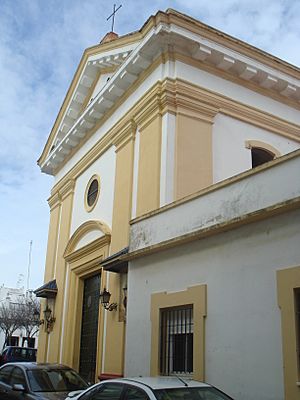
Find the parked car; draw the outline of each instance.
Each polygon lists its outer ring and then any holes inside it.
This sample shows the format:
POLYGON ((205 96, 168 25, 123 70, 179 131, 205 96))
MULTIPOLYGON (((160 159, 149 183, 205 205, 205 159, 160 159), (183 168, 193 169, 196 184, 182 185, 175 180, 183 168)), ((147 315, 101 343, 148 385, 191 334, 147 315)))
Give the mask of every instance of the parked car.
POLYGON ((86 389, 88 385, 83 378, 81 378, 77 372, 70 368, 59 364, 46 364, 24 362, 20 363, 8 363, 0 368, 0 400, 61 400, 65 399, 70 391, 82 390, 86 389))
POLYGON ((92 386, 81 393, 75 392, 69 394, 66 400, 233 400, 232 398, 214 387, 208 384, 192 380, 184 379, 177 377, 148 377, 142 378, 131 378, 115 379, 99 383, 92 386))
POLYGON ((0 365, 2 365, 9 362, 32 362, 36 361, 36 357, 37 349, 33 348, 29 348, 13 346, 8 346, 3 349, 3 350, 0 356, 0 365))

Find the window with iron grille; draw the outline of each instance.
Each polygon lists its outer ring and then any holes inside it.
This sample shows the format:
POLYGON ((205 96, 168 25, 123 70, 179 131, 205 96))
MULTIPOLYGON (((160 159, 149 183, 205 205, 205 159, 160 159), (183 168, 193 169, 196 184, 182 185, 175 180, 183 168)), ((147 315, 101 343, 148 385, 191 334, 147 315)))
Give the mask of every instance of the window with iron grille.
POLYGON ((193 306, 185 306, 183 307, 179 307, 161 310, 160 321, 160 371, 162 375, 181 374, 191 374, 193 371, 193 306))
POLYGON ((295 298, 295 313, 296 313, 295 317, 296 321, 296 325, 297 349, 298 370, 299 377, 300 379, 300 288, 294 290, 295 298))

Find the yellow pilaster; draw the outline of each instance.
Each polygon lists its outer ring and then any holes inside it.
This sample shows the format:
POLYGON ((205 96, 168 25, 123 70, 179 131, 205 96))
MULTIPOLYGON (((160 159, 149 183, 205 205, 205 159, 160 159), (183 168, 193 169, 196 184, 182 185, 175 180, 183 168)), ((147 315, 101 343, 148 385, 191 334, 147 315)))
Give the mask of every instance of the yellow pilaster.
POLYGON ((161 155, 161 142, 162 120, 158 107, 152 116, 145 122, 139 124, 140 142, 139 154, 138 173, 137 209, 137 217, 152 210, 159 208, 160 198, 160 177, 161 155))
POLYGON ((58 291, 55 301, 55 305, 54 314, 56 321, 53 327, 53 331, 49 335, 48 353, 47 360, 49 362, 59 362, 60 360, 61 337, 62 331, 62 323, 64 303, 64 294, 66 271, 66 263, 63 255, 70 236, 70 230, 72 211, 74 187, 75 183, 74 180, 70 180, 60 191, 61 203, 60 219, 59 223, 57 245, 57 251, 54 272, 54 276, 56 280, 58 291))
MULTIPOLYGON (((111 255, 128 246, 129 241, 129 223, 131 216, 132 195, 133 175, 134 149, 134 142, 136 127, 134 123, 130 121, 119 134, 115 142, 116 148, 116 164, 115 187, 112 230, 111 255)), ((106 335, 104 355, 104 366, 103 373, 123 374, 124 364, 124 345, 125 325, 123 321, 119 321, 119 311, 106 312, 106 335)), ((119 303, 121 287, 120 286, 120 278, 119 274, 110 273, 108 279, 108 288, 112 295, 111 302, 115 302, 119 303)))
MULTIPOLYGON (((54 268, 56 256, 57 243, 60 214, 61 205, 60 201, 60 197, 59 193, 55 193, 48 199, 48 203, 50 208, 50 220, 48 236, 48 242, 45 268, 44 281, 46 283, 53 279, 54 279, 54 268)), ((46 362, 47 358, 48 340, 48 335, 45 331, 43 324, 41 327, 40 325, 38 346, 37 361, 40 362, 46 362)), ((46 300, 42 299, 41 304, 41 310, 44 310, 46 306, 46 300)), ((41 319, 45 318, 41 314, 41 319)))
POLYGON ((210 112, 204 112, 200 110, 196 112, 189 109, 183 109, 178 107, 176 122, 176 141, 175 150, 176 154, 175 169, 175 199, 179 199, 196 192, 212 184, 213 182, 212 142, 212 125, 214 113, 210 112))

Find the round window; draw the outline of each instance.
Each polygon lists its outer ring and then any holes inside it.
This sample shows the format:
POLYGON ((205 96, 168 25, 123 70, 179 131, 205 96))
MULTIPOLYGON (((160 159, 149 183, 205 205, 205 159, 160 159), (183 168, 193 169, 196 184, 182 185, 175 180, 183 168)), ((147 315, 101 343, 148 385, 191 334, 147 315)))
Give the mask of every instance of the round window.
POLYGON ((87 211, 91 211, 94 207, 97 201, 99 196, 100 186, 100 180, 98 176, 93 176, 88 183, 85 198, 87 211))

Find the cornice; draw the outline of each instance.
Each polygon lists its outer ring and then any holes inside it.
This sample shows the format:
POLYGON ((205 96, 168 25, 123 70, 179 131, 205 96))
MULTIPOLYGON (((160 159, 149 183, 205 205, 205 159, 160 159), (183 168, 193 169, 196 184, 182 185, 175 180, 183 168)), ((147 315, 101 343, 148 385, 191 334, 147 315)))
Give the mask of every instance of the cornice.
POLYGON ((67 197, 72 194, 74 193, 75 184, 75 180, 74 179, 70 179, 60 188, 59 193, 62 201, 67 197))
POLYGON ((253 107, 234 100, 223 95, 201 87, 194 85, 189 82, 180 79, 176 79, 176 91, 184 98, 189 99, 193 99, 192 101, 202 105, 206 105, 210 108, 211 107, 221 113, 251 124, 278 134, 293 140, 300 142, 300 126, 292 123, 253 107))
POLYGON ((61 204, 61 197, 58 191, 57 191, 52 194, 51 195, 48 200, 49 208, 50 206, 50 211, 52 211, 61 204))
POLYGON ((133 140, 135 137, 137 126, 134 120, 130 119, 129 121, 124 124, 123 128, 118 131, 118 132, 112 140, 112 144, 117 147, 116 151, 119 151, 128 141, 129 140, 133 140))
POLYGON ((198 20, 177 11, 171 8, 167 9, 168 18, 168 24, 174 24, 189 30, 194 33, 198 34, 205 38, 216 42, 229 48, 252 58, 269 66, 279 70, 296 78, 299 79, 300 69, 294 65, 291 64, 250 44, 223 32, 198 20))

